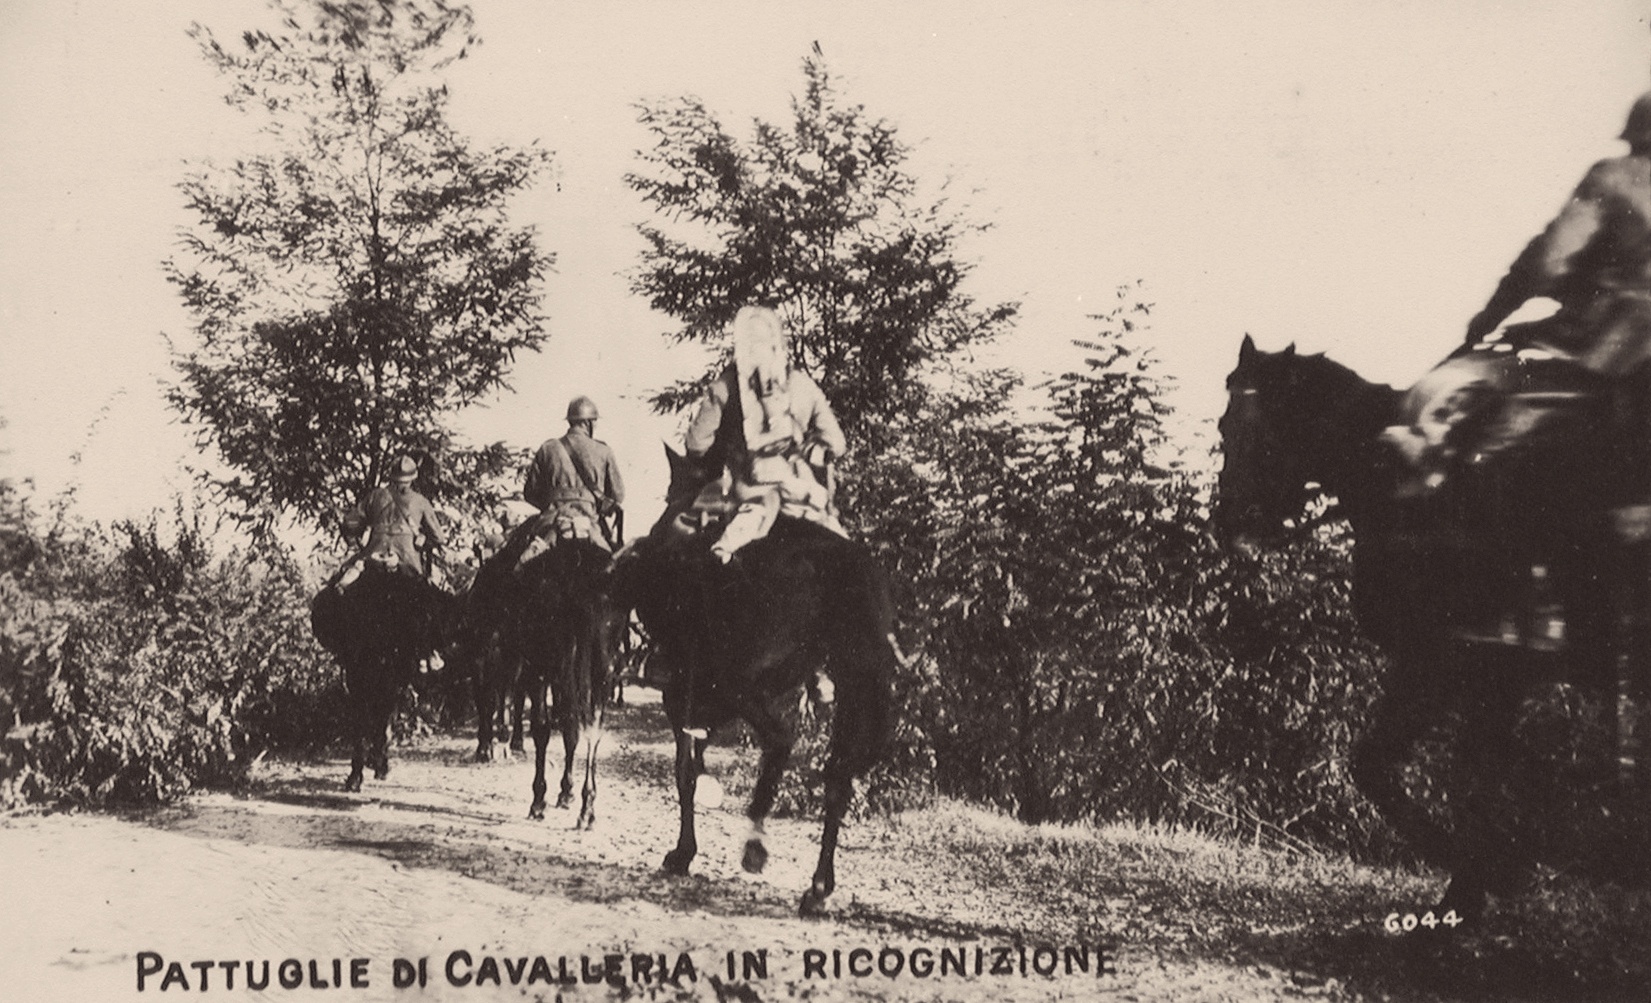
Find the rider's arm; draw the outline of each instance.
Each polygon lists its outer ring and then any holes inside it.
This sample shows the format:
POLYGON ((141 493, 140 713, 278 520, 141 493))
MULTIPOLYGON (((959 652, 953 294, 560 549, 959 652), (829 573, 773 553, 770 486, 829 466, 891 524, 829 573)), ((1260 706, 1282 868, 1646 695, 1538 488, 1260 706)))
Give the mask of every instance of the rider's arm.
POLYGON ((808 374, 795 370, 791 376, 793 384, 791 388, 793 405, 803 405, 793 412, 806 417, 805 440, 815 441, 825 446, 832 456, 841 456, 847 451, 846 437, 823 392, 808 374))
POLYGON ((523 500, 541 511, 547 509, 550 503, 550 479, 548 475, 548 458, 546 454, 546 447, 542 445, 531 460, 525 475, 522 493, 523 500))
POLYGON ((686 452, 693 457, 703 456, 712 446, 731 392, 729 377, 724 373, 711 384, 686 434, 684 444, 686 452))
POLYGON ((1471 343, 1489 333, 1526 301, 1534 297, 1555 295, 1563 281, 1573 275, 1580 258, 1602 229, 1604 205, 1611 187, 1610 174, 1611 162, 1601 162, 1590 170, 1560 213, 1541 234, 1531 241, 1509 269, 1485 307, 1469 324, 1468 339, 1471 343))

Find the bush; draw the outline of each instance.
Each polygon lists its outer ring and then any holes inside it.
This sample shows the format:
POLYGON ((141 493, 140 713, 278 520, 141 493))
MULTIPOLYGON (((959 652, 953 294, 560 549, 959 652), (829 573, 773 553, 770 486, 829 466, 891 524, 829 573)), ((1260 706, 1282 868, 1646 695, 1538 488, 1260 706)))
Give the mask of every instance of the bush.
POLYGON ((152 516, 146 523, 119 523, 109 533, 72 524, 61 515, 45 530, 15 486, 0 484, 5 564, 0 567, 0 710, 11 724, 0 750, 0 805, 11 807, 29 801, 92 803, 162 801, 202 784, 232 782, 265 749, 312 746, 339 733, 336 669, 309 634, 307 589, 291 554, 272 544, 213 557, 197 513, 177 509, 166 535, 152 516))

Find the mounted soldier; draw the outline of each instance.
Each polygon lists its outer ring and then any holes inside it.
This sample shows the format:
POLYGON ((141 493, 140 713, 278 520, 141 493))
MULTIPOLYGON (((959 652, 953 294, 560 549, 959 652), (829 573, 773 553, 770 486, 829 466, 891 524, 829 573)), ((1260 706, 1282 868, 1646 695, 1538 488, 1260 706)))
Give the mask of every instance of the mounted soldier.
MULTIPOLYGON (((356 687, 365 686, 384 698, 377 667, 362 668, 362 659, 389 651, 411 651, 418 673, 441 670, 446 605, 451 596, 429 580, 429 562, 440 557, 446 538, 430 502, 412 486, 421 469, 412 455, 398 455, 390 467, 388 483, 371 489, 342 518, 342 529, 348 540, 358 544, 364 532, 368 540, 321 589, 312 606, 312 626, 319 641, 345 664, 347 675, 357 677, 356 687), (375 633, 382 628, 389 630, 388 636, 375 633)), ((361 753, 359 747, 352 782, 359 788, 361 753)))
POLYGON ((1649 92, 1634 103, 1620 137, 1630 145, 1628 155, 1599 161, 1590 168, 1557 217, 1518 256, 1482 310, 1468 324, 1464 346, 1410 389, 1404 408, 1411 423, 1388 433, 1419 476, 1409 491, 1422 494, 1468 457, 1493 466, 1498 456, 1524 447, 1564 421, 1565 402, 1602 392, 1613 398, 1625 470, 1637 471, 1618 487, 1616 520, 1625 538, 1644 539, 1651 527, 1651 506, 1646 506, 1647 426, 1646 362, 1651 361, 1651 96, 1649 92), (1560 309, 1550 317, 1496 331, 1525 302, 1541 296, 1557 301, 1560 309))
POLYGON ((368 532, 368 540, 333 579, 341 590, 347 588, 369 563, 384 570, 397 571, 418 578, 427 578, 424 554, 439 555, 445 546, 445 536, 430 502, 411 486, 419 473, 419 464, 409 455, 400 455, 391 465, 388 484, 373 488, 342 518, 342 528, 347 538, 359 543, 362 532, 368 532))
POLYGON ((1609 376, 1623 375, 1651 357, 1651 96, 1649 92, 1634 103, 1620 137, 1631 146, 1628 155, 1599 161, 1590 168, 1559 215, 1523 250, 1486 305, 1467 326, 1467 344, 1479 342, 1528 299, 1547 296, 1561 303, 1560 311, 1537 334, 1545 345, 1565 352, 1590 370, 1609 376))
POLYGON ((589 539, 611 552, 622 546, 624 489, 613 449, 593 437, 595 425, 600 416, 595 402, 585 395, 571 400, 567 412, 568 431, 564 436, 546 440, 537 451, 526 473, 522 498, 540 510, 532 531, 536 538, 524 552, 518 566, 563 539, 589 539))
POLYGON ((778 314, 768 307, 747 306, 740 310, 733 324, 734 360, 711 384, 685 436, 686 453, 712 479, 692 508, 673 524, 677 532, 692 532, 708 523, 711 516, 733 510, 710 552, 726 564, 744 546, 767 535, 780 514, 803 519, 847 537, 836 516, 831 471, 832 460, 846 452, 846 439, 824 393, 808 374, 791 366, 788 341, 778 314))

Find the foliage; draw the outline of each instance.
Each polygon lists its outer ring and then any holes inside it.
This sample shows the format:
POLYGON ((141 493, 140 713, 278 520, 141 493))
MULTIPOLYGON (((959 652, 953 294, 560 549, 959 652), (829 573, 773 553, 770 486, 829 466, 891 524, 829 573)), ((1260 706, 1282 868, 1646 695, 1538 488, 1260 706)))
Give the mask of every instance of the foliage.
POLYGON ((11 807, 27 801, 122 802, 163 800, 202 784, 234 780, 259 754, 273 747, 301 747, 338 734, 336 672, 309 634, 307 593, 300 570, 290 556, 268 544, 214 558, 199 514, 177 509, 165 530, 156 521, 118 523, 110 534, 61 521, 42 526, 16 487, 0 482, 0 535, 9 543, 0 573, 0 711, 11 725, 0 748, 0 806, 11 807))
POLYGON ((901 618, 920 655, 911 671, 927 677, 904 709, 919 742, 902 750, 908 756, 931 755, 940 791, 1000 805, 1031 822, 1124 816, 1200 824, 1286 842, 1315 838, 1365 846, 1378 830, 1345 776, 1345 757, 1373 695, 1377 663, 1351 623, 1346 594, 1347 540, 1331 535, 1256 561, 1219 552, 1205 533, 1208 478, 1166 460, 1164 387, 1142 342, 1151 308, 1127 287, 1116 310, 1095 318, 1097 334, 1076 343, 1086 354, 1084 366, 1048 384, 1051 419, 1027 424, 1006 409, 1019 378, 1007 373, 980 373, 924 398, 922 407, 898 423, 900 446, 857 466, 844 479, 844 503, 902 584, 901 618))
MULTIPOLYGON (((626 181, 662 219, 638 228, 649 244, 631 287, 655 308, 683 323, 670 337, 724 346, 727 327, 740 307, 754 302, 774 306, 784 319, 796 361, 817 376, 854 443, 903 407, 902 396, 925 365, 996 335, 1012 321, 1016 304, 979 308, 960 288, 972 267, 956 257, 960 239, 985 228, 965 222, 945 201, 922 202, 917 179, 904 167, 910 152, 887 122, 870 119, 862 106, 842 103, 819 50, 803 61, 805 91, 791 102, 794 118, 788 129, 759 121, 748 143, 732 137, 700 100, 689 97, 640 105, 640 118, 657 140, 641 157, 649 170, 628 175, 626 181)), ((678 384, 654 398, 660 410, 678 410, 697 399, 717 368, 678 384)))
MULTIPOLYGON (((283 16, 285 32, 245 31, 239 45, 222 43, 200 24, 190 30, 208 61, 231 82, 227 102, 262 121, 265 146, 227 164, 202 163, 179 184, 196 223, 182 232, 182 254, 164 265, 195 321, 198 346, 173 357, 180 378, 167 399, 236 472, 215 485, 245 518, 268 522, 282 509, 330 529, 340 510, 377 482, 389 459, 405 450, 446 457, 454 469, 498 464, 503 446, 471 453, 453 444, 443 417, 501 387, 516 352, 538 348, 544 338, 538 309, 541 281, 551 265, 532 228, 509 226, 505 204, 547 168, 550 155, 537 147, 473 147, 446 120, 447 93, 438 73, 476 43, 469 9, 435 0, 345 0, 337 2, 271 0, 283 16)), ((438 498, 453 485, 437 478, 438 498)))

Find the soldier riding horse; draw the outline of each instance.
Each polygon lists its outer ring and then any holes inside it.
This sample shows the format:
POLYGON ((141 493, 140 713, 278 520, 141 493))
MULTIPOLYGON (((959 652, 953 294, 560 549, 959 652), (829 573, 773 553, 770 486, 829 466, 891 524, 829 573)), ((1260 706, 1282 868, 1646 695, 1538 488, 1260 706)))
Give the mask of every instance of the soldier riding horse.
MULTIPOLYGON (((1615 710, 1619 668, 1639 660, 1631 674, 1637 694, 1644 697, 1645 546, 1620 540, 1610 517, 1628 483, 1621 451, 1637 426, 1620 412, 1621 397, 1597 377, 1543 353, 1471 348, 1408 395, 1369 382, 1321 356, 1260 352, 1247 336, 1228 382, 1229 406, 1220 423, 1225 457, 1215 518, 1218 535, 1239 545, 1279 541, 1310 526, 1309 500, 1329 495, 1355 533, 1354 604, 1361 627, 1389 656, 1389 668, 1370 728, 1354 750, 1353 776, 1362 791, 1426 858, 1451 870, 1453 881, 1438 909, 1471 920, 1482 910, 1486 893, 1512 892, 1535 855, 1506 822, 1506 804, 1473 796, 1449 833, 1408 796, 1401 768, 1416 743, 1453 708, 1462 719, 1459 757, 1484 784, 1509 780, 1516 760, 1515 731, 1521 705, 1533 682, 1562 678, 1615 710)), ((1611 750, 1595 750, 1594 762, 1608 762, 1611 750)))

